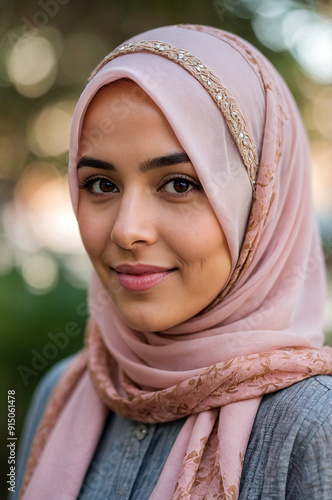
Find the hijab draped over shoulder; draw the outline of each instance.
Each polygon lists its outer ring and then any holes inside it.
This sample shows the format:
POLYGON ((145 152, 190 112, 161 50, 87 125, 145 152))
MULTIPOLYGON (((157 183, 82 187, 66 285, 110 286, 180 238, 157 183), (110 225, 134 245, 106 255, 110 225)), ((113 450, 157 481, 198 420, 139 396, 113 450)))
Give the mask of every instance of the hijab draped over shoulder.
POLYGON ((262 397, 315 374, 332 374, 332 349, 323 347, 322 321, 325 296, 324 262, 312 202, 310 180, 310 158, 307 140, 298 110, 286 85, 271 64, 251 45, 233 34, 203 26, 182 25, 155 29, 134 37, 108 55, 93 73, 76 107, 71 133, 69 179, 74 211, 78 210, 78 182, 77 178, 78 142, 97 140, 104 124, 91 136, 81 136, 83 119, 90 102, 101 87, 120 79, 130 79, 146 92, 162 111, 191 161, 226 236, 232 259, 232 272, 227 284, 213 303, 198 315, 179 325, 162 332, 137 332, 125 324, 95 273, 91 279, 89 290, 90 317, 87 328, 85 349, 75 359, 55 389, 38 430, 29 459, 23 490, 23 500, 49 499, 76 499, 102 430, 109 410, 139 422, 156 423, 187 417, 149 500, 214 498, 237 499, 243 459, 255 416, 262 397))

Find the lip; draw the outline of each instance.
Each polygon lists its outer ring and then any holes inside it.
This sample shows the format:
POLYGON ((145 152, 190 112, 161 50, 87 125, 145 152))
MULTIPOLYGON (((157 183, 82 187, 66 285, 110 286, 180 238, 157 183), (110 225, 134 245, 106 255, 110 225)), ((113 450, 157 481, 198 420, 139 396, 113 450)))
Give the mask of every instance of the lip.
POLYGON ((141 264, 134 265, 126 264, 122 264, 111 268, 115 272, 120 284, 127 290, 134 291, 143 291, 151 288, 162 281, 170 275, 175 269, 151 265, 141 264))

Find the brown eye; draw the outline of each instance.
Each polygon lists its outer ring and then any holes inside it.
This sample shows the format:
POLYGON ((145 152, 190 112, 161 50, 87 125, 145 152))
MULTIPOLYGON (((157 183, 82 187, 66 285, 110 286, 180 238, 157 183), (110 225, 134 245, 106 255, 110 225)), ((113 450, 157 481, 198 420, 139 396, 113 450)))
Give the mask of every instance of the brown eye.
POLYGON ((174 181, 174 189, 178 192, 182 193, 187 191, 190 187, 190 184, 186 181, 180 180, 182 181, 174 181))
POLYGON ((114 183, 106 179, 100 179, 96 181, 91 185, 92 192, 93 191, 96 193, 106 193, 117 192, 118 190, 114 183))
POLYGON ((182 178, 178 178, 170 181, 165 184, 164 189, 167 192, 174 194, 181 194, 186 193, 190 191, 194 188, 194 184, 188 180, 182 178))

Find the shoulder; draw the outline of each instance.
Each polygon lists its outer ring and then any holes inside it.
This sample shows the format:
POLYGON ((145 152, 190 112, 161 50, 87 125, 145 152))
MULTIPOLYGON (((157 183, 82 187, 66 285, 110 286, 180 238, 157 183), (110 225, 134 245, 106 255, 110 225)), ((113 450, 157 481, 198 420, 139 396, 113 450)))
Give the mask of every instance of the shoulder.
MULTIPOLYGON (((23 478, 27 460, 31 446, 39 424, 53 390, 61 376, 69 365, 73 358, 72 356, 59 362, 52 367, 42 379, 35 390, 24 424, 23 430, 19 441, 18 464, 16 478, 16 491, 18 495, 23 478)), ((11 500, 16 500, 17 496, 11 497, 11 500)))
POLYGON ((53 366, 46 374, 39 383, 35 391, 32 399, 30 405, 26 420, 25 426, 29 425, 29 421, 33 422, 36 428, 37 427, 46 407, 48 401, 52 393, 52 392, 61 376, 69 365, 72 360, 75 356, 71 356, 62 360, 53 366))
POLYGON ((245 499, 264 498, 303 498, 328 498, 323 495, 332 488, 332 376, 317 376, 302 381, 282 390, 267 395, 263 398, 256 416, 245 457, 241 481, 241 485, 245 499))
POLYGON ((322 376, 317 376, 303 380, 284 389, 264 396, 261 403, 256 416, 251 435, 248 449, 253 441, 258 442, 262 440, 271 442, 274 440, 279 443, 284 441, 292 444, 294 451, 294 446, 301 447, 309 444, 314 437, 316 433, 322 432, 326 428, 332 430, 332 377, 327 375, 322 376))
POLYGON ((265 432, 265 439, 274 440, 287 446, 292 449, 293 456, 297 453, 301 456, 302 451, 326 432, 332 433, 332 377, 327 375, 325 376, 318 376, 306 379, 282 390, 270 394, 264 397, 258 411, 253 430, 253 438, 257 439, 258 435, 261 431, 265 432))
POLYGON ((28 422, 33 415, 33 421, 37 423, 36 428, 43 414, 46 407, 48 401, 58 381, 72 360, 73 360, 74 356, 66 358, 57 363, 46 373, 37 386, 32 398, 27 416, 28 422))
POLYGON ((54 388, 60 378, 71 362, 74 358, 74 355, 64 359, 55 364, 43 377, 38 385, 36 390, 32 401, 37 400, 48 400, 50 393, 54 388))
POLYGON ((291 421, 298 420, 303 422, 309 419, 319 425, 331 415, 332 395, 332 377, 327 375, 322 375, 309 378, 274 393, 270 393, 263 398, 257 414, 257 422, 267 421, 267 424, 272 418, 275 422, 281 420, 291 421))

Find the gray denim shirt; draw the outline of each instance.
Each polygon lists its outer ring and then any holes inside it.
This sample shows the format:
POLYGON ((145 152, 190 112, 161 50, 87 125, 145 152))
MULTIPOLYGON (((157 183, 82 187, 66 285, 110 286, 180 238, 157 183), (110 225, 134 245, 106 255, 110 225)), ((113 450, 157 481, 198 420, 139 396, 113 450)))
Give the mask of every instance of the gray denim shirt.
MULTIPOLYGON (((239 500, 332 500, 332 376, 316 376, 264 397, 261 403, 255 420, 245 458, 241 480, 239 500)), ((111 413, 110 412, 103 432, 78 496, 78 500, 147 500, 155 486, 171 448, 184 422, 184 419, 164 424, 141 424, 111 413)), ((28 453, 38 424, 50 394, 57 381, 70 360, 62 360, 42 380, 34 396, 20 441, 19 463, 16 480, 16 494, 9 493, 8 500, 17 500, 28 453)))

